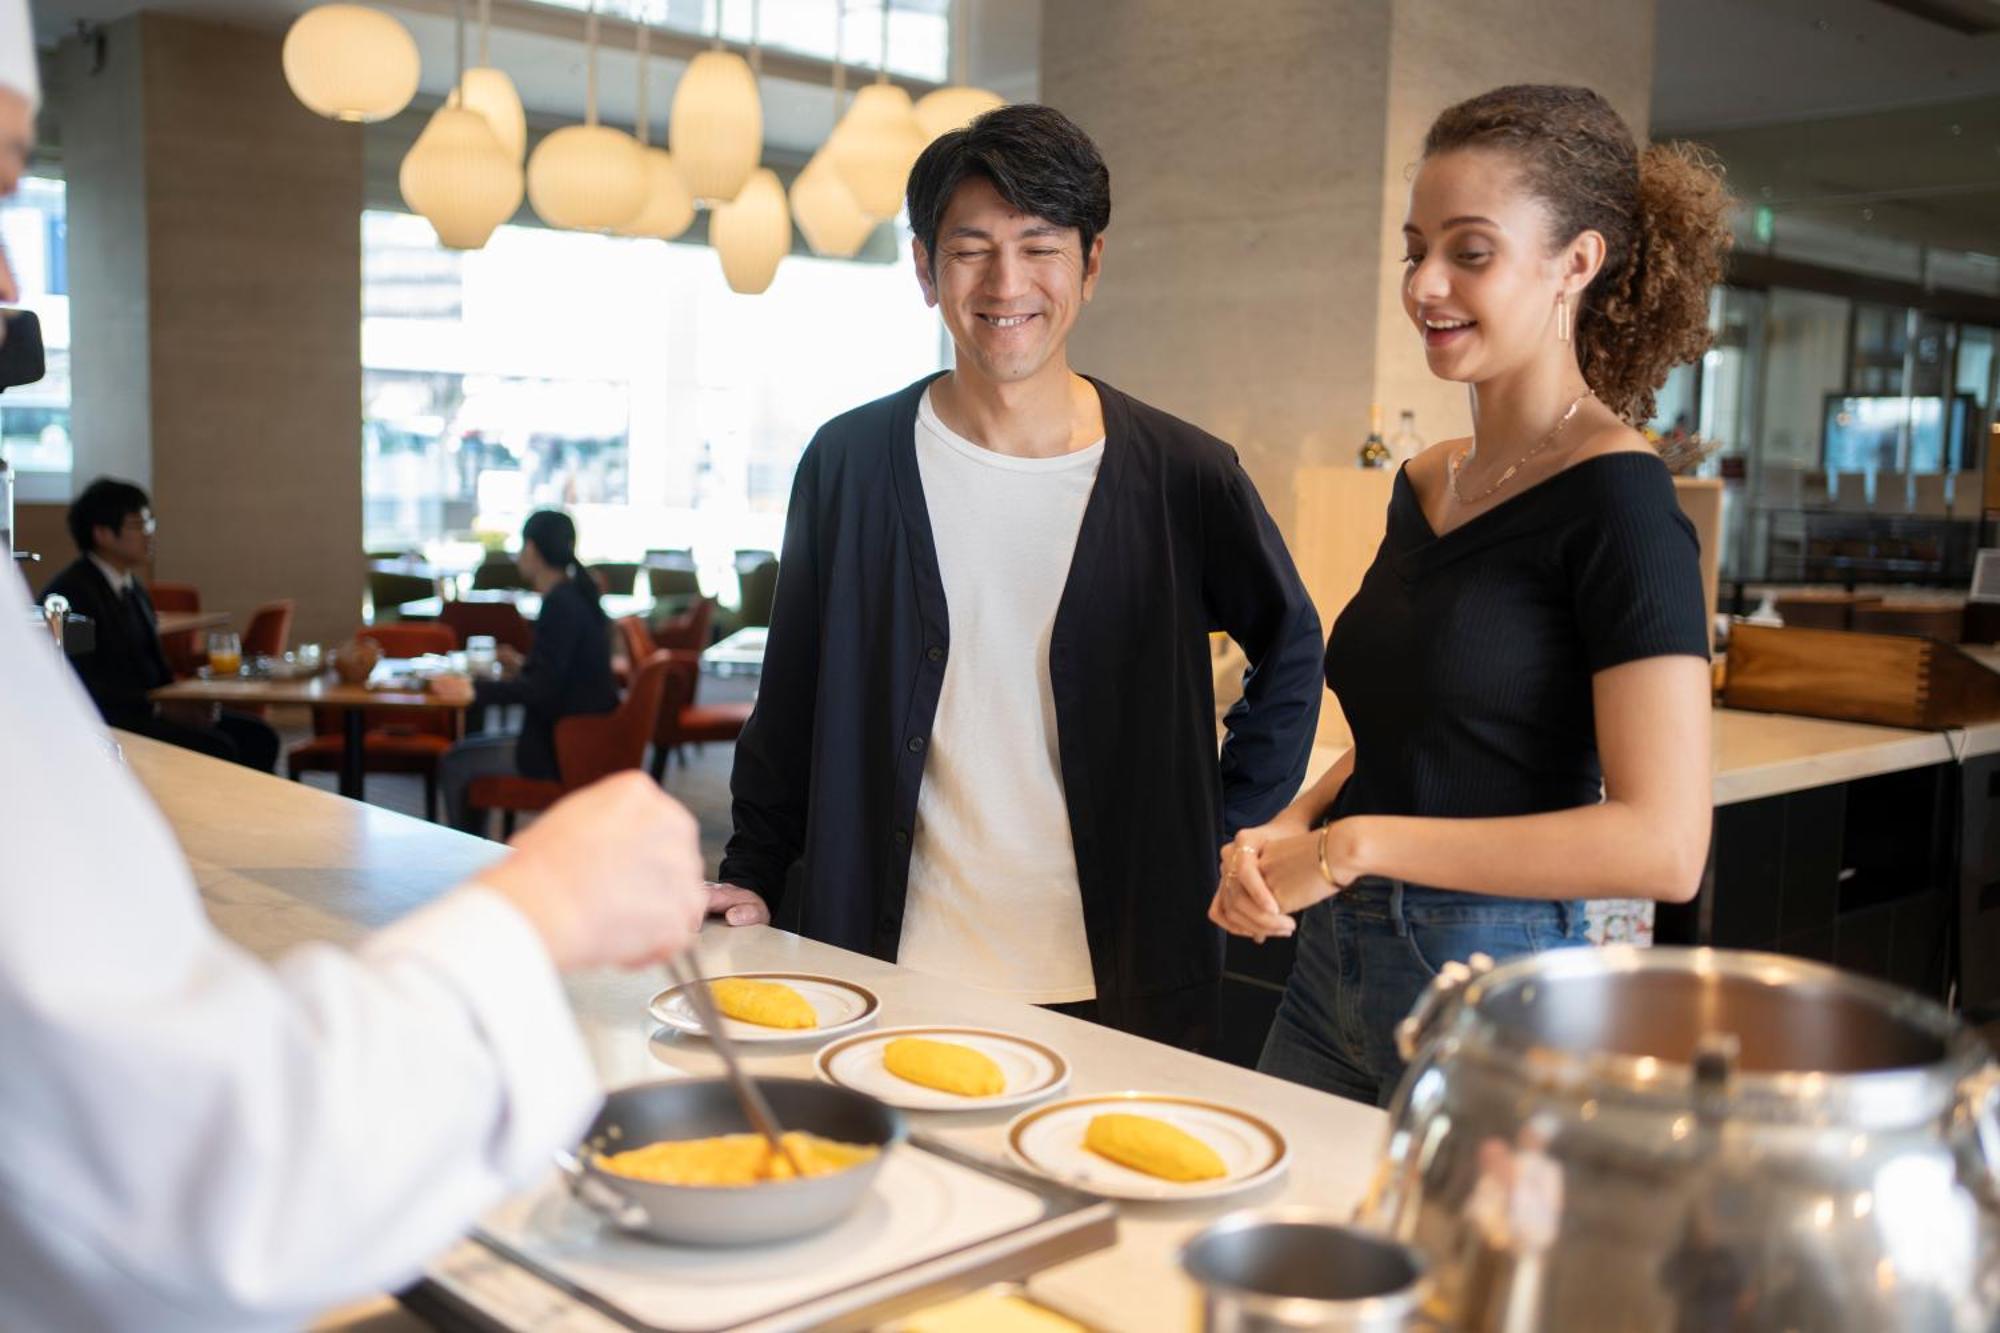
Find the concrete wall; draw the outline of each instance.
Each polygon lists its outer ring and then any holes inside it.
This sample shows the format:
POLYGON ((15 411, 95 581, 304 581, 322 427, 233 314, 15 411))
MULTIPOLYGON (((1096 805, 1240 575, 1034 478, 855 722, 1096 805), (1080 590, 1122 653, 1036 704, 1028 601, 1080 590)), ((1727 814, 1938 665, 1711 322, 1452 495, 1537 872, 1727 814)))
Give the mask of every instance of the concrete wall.
POLYGON ((1199 0, 1056 0, 1043 10, 1042 95, 1095 137, 1110 166, 1114 201, 1102 285, 1073 338, 1072 364, 1231 440, 1281 523, 1290 525, 1290 482, 1297 467, 1348 457, 1363 435, 1375 353, 1374 322, 1389 13, 1387 4, 1276 0, 1245 6, 1199 0))
POLYGON ((1464 388, 1434 382, 1400 307, 1401 231, 1409 173, 1431 119, 1449 103, 1507 82, 1562 81, 1597 86, 1642 134, 1650 95, 1654 0, 1505 0, 1470 8, 1458 0, 1265 0, 1250 6, 1205 0, 1052 0, 1042 8, 1042 99, 1075 117, 1097 140, 1111 166, 1114 202, 1102 288, 1073 338, 1073 363, 1237 443, 1273 514, 1291 531, 1294 473, 1302 466, 1350 463, 1366 430, 1369 403, 1381 402, 1389 430, 1404 407, 1416 410, 1418 430, 1432 441, 1465 429, 1464 388))
POLYGON ((135 15, 104 26, 101 65, 93 45, 73 39, 63 42, 56 55, 59 80, 52 88, 62 129, 71 291, 73 485, 78 491, 98 476, 112 476, 152 485, 149 252, 147 230, 141 18, 135 15))
POLYGON ((280 34, 146 12, 111 26, 104 66, 92 75, 88 50, 67 42, 62 116, 70 189, 78 485, 103 471, 130 476, 150 487, 160 525, 155 573, 199 586, 205 606, 234 613, 239 630, 260 602, 288 597, 298 604, 293 640, 344 638, 358 621, 362 590, 359 368, 361 132, 314 117, 295 101, 281 76, 280 34))

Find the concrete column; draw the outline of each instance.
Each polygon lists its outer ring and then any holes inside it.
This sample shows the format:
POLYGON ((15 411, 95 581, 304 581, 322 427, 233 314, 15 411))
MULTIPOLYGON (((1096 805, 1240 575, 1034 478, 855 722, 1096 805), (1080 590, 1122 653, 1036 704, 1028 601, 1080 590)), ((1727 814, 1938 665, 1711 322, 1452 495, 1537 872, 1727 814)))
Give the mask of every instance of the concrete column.
POLYGON ((61 116, 68 178, 73 279, 75 474, 79 486, 101 473, 129 476, 150 487, 160 524, 156 575, 200 586, 205 606, 231 611, 240 630, 259 602, 288 597, 298 604, 293 640, 344 638, 358 621, 362 590, 359 355, 362 141, 359 129, 318 119, 292 98, 280 70, 281 34, 146 12, 108 26, 101 61, 89 42, 65 42, 61 116))
POLYGON ((1471 9, 1453 0, 1261 0, 1252 6, 1197 0, 1054 0, 1042 9, 1042 99, 1076 118, 1101 146, 1111 167, 1114 203, 1102 287, 1074 336, 1074 363, 1235 443, 1280 525, 1294 530, 1293 480, 1298 467, 1351 462, 1366 431, 1368 404, 1381 401, 1391 429, 1401 408, 1416 410, 1419 430, 1432 441, 1465 430, 1464 390, 1431 381, 1399 305, 1401 228, 1409 172, 1431 119, 1450 102, 1508 82, 1567 81, 1599 87, 1641 132, 1650 95, 1654 0, 1501 0, 1471 9))
POLYGON ((1387 4, 1325 0, 1263 0, 1251 6, 1200 0, 1056 0, 1043 6, 1042 97, 1074 118, 1097 141, 1110 167, 1113 201, 1102 284, 1073 336, 1073 364, 1233 442, 1281 525, 1291 523, 1290 482, 1298 465, 1332 460, 1360 438, 1374 372, 1374 317, 1390 16, 1387 4))

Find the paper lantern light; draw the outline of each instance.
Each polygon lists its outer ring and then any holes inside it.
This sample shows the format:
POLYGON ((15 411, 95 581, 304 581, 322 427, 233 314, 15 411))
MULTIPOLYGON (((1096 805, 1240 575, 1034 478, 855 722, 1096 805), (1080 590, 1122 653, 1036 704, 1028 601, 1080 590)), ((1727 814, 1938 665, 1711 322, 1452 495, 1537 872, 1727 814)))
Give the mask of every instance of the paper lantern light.
POLYGON ((757 81, 747 62, 733 52, 711 50, 700 53, 690 62, 675 91, 669 126, 669 147, 678 171, 695 198, 712 201, 733 200, 758 166, 762 154, 763 120, 757 81))
POLYGON ((399 179, 402 196, 411 209, 430 221, 444 246, 459 249, 477 249, 485 245, 496 227, 515 214, 523 193, 522 171, 480 114, 457 106, 439 107, 401 164, 399 179))
POLYGON ((798 228, 813 252, 827 258, 849 258, 856 254, 878 225, 878 219, 864 212, 828 160, 824 145, 795 179, 790 190, 791 209, 798 228))
POLYGON ((418 88, 421 61, 414 39, 400 21, 380 11, 353 4, 325 4, 307 11, 292 24, 283 43, 280 60, 288 84, 301 103, 317 114, 345 122, 374 122, 396 115, 408 105, 418 88))
POLYGON ((709 238, 720 256, 726 280, 733 291, 743 294, 760 294, 768 288, 783 257, 792 249, 791 221, 785 192, 775 173, 768 168, 757 168, 733 201, 718 204, 711 215, 709 238))
MULTIPOLYGON (((496 68, 483 66, 465 69, 461 83, 464 107, 484 117, 503 150, 517 166, 524 161, 527 134, 524 109, 516 89, 508 75, 496 68)), ((460 105, 460 93, 456 89, 448 101, 448 105, 460 105)))
POLYGON ((988 90, 967 86, 950 86, 933 91, 917 101, 914 107, 914 113, 927 144, 946 133, 964 127, 980 115, 1004 105, 1004 99, 988 90))
POLYGON ((832 163, 862 209, 877 218, 892 217, 901 207, 910 169, 927 143, 916 121, 909 95, 895 84, 877 83, 862 87, 826 147, 832 163))

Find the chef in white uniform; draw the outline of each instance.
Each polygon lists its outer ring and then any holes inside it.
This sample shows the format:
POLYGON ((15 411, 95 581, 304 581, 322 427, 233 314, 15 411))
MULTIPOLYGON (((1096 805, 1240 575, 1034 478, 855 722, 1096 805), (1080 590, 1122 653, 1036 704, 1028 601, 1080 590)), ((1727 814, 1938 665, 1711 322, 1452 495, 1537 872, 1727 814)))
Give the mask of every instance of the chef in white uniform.
MULTIPOLYGON (((169 826, 113 754, 91 703, 34 625, 21 578, 0 567, 0 1328, 12 1333, 294 1328, 330 1304, 402 1285, 500 1196, 547 1171, 552 1149, 575 1141, 599 1099, 599 1086, 557 979, 561 970, 650 964, 687 946, 706 906, 694 821, 639 773, 621 775, 570 798, 536 821, 493 868, 349 951, 308 945, 267 967, 211 927, 169 826)), ((0 0, 0 90, 33 113, 36 83, 23 0, 0 0)), ((0 105, 0 196, 13 190, 25 155, 8 150, 7 107, 0 105)))

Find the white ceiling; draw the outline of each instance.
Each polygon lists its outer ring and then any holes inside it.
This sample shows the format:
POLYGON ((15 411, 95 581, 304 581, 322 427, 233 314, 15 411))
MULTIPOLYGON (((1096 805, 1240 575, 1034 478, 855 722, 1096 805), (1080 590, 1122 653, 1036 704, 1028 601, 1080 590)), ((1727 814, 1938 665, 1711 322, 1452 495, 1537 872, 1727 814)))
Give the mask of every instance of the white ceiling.
POLYGON ((2000 30, 1972 37, 1877 0, 1657 0, 1652 118, 1654 134, 1681 135, 2000 95, 2000 30))

